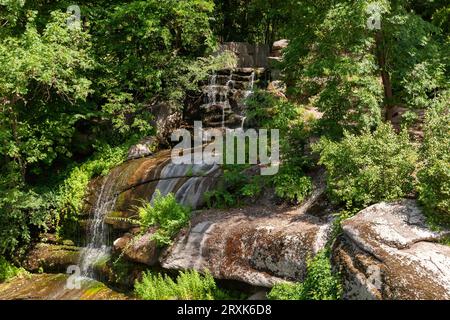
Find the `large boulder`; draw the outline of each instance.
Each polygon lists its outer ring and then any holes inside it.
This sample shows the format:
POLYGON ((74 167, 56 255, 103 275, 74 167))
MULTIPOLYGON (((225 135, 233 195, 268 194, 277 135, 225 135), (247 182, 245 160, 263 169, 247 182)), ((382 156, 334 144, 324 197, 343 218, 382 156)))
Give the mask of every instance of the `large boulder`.
POLYGON ((23 264, 26 269, 32 272, 42 271, 49 272, 61 272, 65 273, 69 266, 78 264, 80 254, 80 250, 78 247, 67 245, 60 245, 45 243, 37 243, 29 252, 23 264))
POLYGON ((130 147, 129 152, 128 150, 127 160, 131 160, 136 159, 147 157, 152 155, 157 143, 155 137, 148 137, 143 139, 136 144, 130 147))
POLYGON ((127 260, 148 265, 153 266, 158 263, 159 250, 156 243, 152 238, 155 230, 152 228, 146 233, 142 235, 138 234, 127 233, 123 236, 115 240, 113 246, 115 251, 124 256, 127 260))
POLYGON ((275 41, 272 46, 272 53, 274 52, 281 51, 287 48, 289 44, 289 40, 285 39, 280 39, 282 40, 275 41))
POLYGON ((359 214, 343 223, 343 234, 335 244, 333 252, 333 262, 344 278, 345 299, 450 299, 450 247, 437 243, 446 233, 440 232, 435 232, 428 229, 425 222, 425 218, 416 202, 412 200, 405 200, 393 203, 380 203, 362 210, 359 214))
POLYGON ((201 271, 208 269, 215 278, 241 281, 255 286, 270 287, 279 282, 288 280, 301 281, 305 277, 306 263, 307 259, 315 254, 324 247, 328 238, 330 227, 330 221, 326 218, 321 218, 303 213, 305 208, 286 210, 261 206, 226 211, 214 210, 204 212, 194 218, 191 222, 192 227, 181 232, 173 245, 160 258, 162 266, 167 269, 193 269, 201 271))

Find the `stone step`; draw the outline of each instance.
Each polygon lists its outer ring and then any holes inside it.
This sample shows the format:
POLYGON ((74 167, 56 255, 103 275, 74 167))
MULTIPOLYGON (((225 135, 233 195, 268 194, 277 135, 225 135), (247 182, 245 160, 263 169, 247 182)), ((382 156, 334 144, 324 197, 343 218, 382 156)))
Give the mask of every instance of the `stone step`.
POLYGON ((229 104, 225 103, 218 103, 214 104, 208 103, 209 104, 204 104, 199 107, 203 110, 204 110, 204 114, 222 112, 223 109, 226 111, 224 112, 231 111, 231 108, 229 104))

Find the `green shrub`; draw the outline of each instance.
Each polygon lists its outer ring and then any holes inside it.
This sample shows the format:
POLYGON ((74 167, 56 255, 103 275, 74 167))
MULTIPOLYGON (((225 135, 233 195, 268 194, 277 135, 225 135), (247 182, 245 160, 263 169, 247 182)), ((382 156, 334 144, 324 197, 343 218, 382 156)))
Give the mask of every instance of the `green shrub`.
POLYGON ((275 188, 275 192, 278 197, 294 202, 301 203, 305 198, 312 190, 312 183, 310 178, 303 175, 301 171, 289 166, 282 166, 279 173, 273 177, 273 180, 275 188))
POLYGON ((214 190, 205 193, 205 199, 208 207, 221 208, 227 208, 239 206, 243 203, 248 203, 258 197, 262 193, 263 189, 269 182, 268 176, 250 175, 246 174, 245 171, 250 168, 250 165, 245 165, 237 164, 231 165, 227 165, 223 165, 223 177, 222 184, 214 190))
POLYGON ((133 141, 130 141, 120 146, 114 147, 107 145, 100 146, 96 154, 89 160, 79 166, 74 167, 58 188, 56 198, 56 206, 55 210, 58 216, 58 228, 58 234, 65 236, 70 238, 73 233, 78 220, 78 216, 81 212, 83 208, 84 200, 89 182, 93 178, 100 175, 107 175, 111 169, 125 161, 128 150, 133 141))
POLYGON ((4 257, 0 256, 0 283, 5 281, 18 275, 25 272, 25 270, 21 268, 18 268, 8 262, 4 257))
POLYGON ((157 231, 152 236, 159 246, 171 245, 172 239, 180 230, 182 228, 187 225, 190 219, 190 209, 177 203, 174 195, 170 193, 166 196, 162 196, 158 190, 157 192, 153 201, 153 203, 144 203, 143 206, 138 208, 138 213, 140 218, 139 223, 144 231, 153 226, 158 227, 157 231))
POLYGON ((388 201, 401 198, 413 191, 414 183, 413 175, 418 157, 415 148, 409 141, 408 134, 404 131, 397 135, 389 124, 381 124, 374 133, 367 132, 361 135, 346 134, 341 142, 334 142, 323 138, 318 144, 314 145, 314 150, 321 153, 319 163, 326 167, 328 175, 327 179, 328 186, 332 199, 346 204, 347 208, 362 208, 380 201, 388 201))
POLYGON ((267 297, 271 300, 305 300, 304 297, 303 287, 302 283, 279 283, 274 286, 268 294, 267 297))
POLYGON ((142 280, 135 283, 135 294, 140 298, 146 300, 213 300, 217 296, 223 296, 223 293, 220 293, 213 277, 208 272, 204 275, 199 274, 197 271, 188 271, 184 272, 180 272, 175 281, 166 275, 156 274, 149 272, 144 273, 142 280))
POLYGON ((16 258, 24 253, 26 247, 30 242, 33 234, 40 230, 47 230, 47 224, 51 222, 51 217, 49 209, 49 204, 46 198, 32 191, 24 191, 19 188, 2 190, 2 195, 0 198, 0 254, 10 256, 15 253, 16 258))
POLYGON ((333 273, 329 257, 329 252, 326 250, 322 250, 314 258, 307 260, 307 273, 304 282, 292 284, 288 283, 283 283, 275 285, 269 293, 268 298, 272 300, 336 300, 342 298, 342 286, 339 275, 333 273))
POLYGON ((442 101, 443 103, 436 105, 427 112, 424 141, 421 154, 422 159, 421 168, 418 174, 419 185, 418 183, 419 199, 424 206, 427 213, 436 224, 450 224, 450 112, 448 108, 448 99, 450 99, 447 94, 447 98, 442 101))

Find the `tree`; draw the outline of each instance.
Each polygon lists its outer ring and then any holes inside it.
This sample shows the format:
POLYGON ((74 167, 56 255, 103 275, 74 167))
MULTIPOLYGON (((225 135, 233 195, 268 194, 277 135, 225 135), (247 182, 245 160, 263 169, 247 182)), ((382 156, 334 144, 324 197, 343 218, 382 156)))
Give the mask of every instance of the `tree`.
POLYGON ((41 162, 47 164, 51 164, 58 154, 70 155, 70 150, 66 147, 73 133, 73 124, 83 115, 74 105, 75 101, 84 101, 90 92, 90 81, 84 76, 83 71, 90 69, 94 63, 89 54, 89 35, 80 29, 71 29, 66 26, 67 15, 56 12, 52 13, 51 20, 42 32, 38 31, 35 24, 36 12, 28 12, 28 19, 23 34, 17 35, 9 34, 0 39, 0 106, 1 110, 0 119, 0 152, 4 157, 4 162, 14 161, 16 166, 10 166, 18 169, 24 182, 28 164, 41 162))
POLYGON ((412 108, 425 108, 429 97, 435 96, 448 86, 445 75, 448 71, 448 59, 442 44, 443 39, 440 30, 415 13, 408 10, 408 3, 397 1, 375 1, 368 6, 367 1, 350 1, 342 0, 331 3, 320 2, 303 2, 292 11, 298 18, 298 24, 293 25, 289 32, 292 41, 286 53, 285 65, 286 77, 292 93, 304 99, 324 112, 324 120, 341 127, 361 129, 373 127, 383 118, 388 121, 392 120, 394 108, 398 104, 412 108), (368 23, 374 18, 380 18, 380 24, 370 28, 368 23))
POLYGON ((95 50, 99 65, 97 72, 96 91, 102 94, 96 97, 101 105, 104 119, 114 119, 113 126, 124 132, 134 129, 145 131, 150 118, 149 107, 158 103, 164 102, 180 108, 187 90, 196 88, 197 82, 195 81, 197 73, 205 75, 202 63, 197 58, 212 52, 215 42, 210 26, 209 19, 215 5, 209 0, 189 0, 185 1, 169 0, 150 0, 148 1, 131 1, 118 4, 114 3, 98 8, 88 9, 96 17, 91 28, 94 38, 95 50))

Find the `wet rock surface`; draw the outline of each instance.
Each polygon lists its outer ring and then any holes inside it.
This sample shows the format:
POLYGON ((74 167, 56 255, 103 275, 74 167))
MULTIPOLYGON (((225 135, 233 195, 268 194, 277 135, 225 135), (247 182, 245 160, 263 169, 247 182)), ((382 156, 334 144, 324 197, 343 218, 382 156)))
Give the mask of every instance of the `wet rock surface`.
POLYGON ((192 227, 183 231, 175 241, 174 245, 167 250, 160 258, 162 266, 167 269, 193 269, 201 271, 205 269, 209 270, 215 278, 241 281, 255 286, 270 287, 279 282, 287 280, 302 281, 305 275, 307 258, 314 255, 325 246, 329 233, 331 224, 329 219, 316 217, 305 213, 300 209, 286 210, 264 207, 251 207, 251 210, 239 209, 224 211, 213 210, 204 212, 193 219, 191 223, 192 227))
POLYGON ((362 210, 359 214, 343 223, 344 233, 336 243, 333 252, 333 261, 336 267, 342 274, 344 282, 346 299, 450 299, 450 247, 436 243, 445 234, 429 230, 425 223, 425 218, 415 201, 411 200, 405 200, 395 203, 380 203, 362 210))
POLYGON ((68 266, 77 264, 80 256, 80 248, 74 246, 50 244, 46 243, 40 243, 30 250, 24 263, 24 267, 31 272, 36 272, 42 270, 46 272, 66 272, 68 266))
MULTIPOLYGON (((136 215, 136 206, 140 206, 143 201, 151 201, 155 195, 155 191, 159 190, 163 196, 173 192, 179 203, 195 209, 204 205, 204 193, 213 189, 222 173, 220 166, 216 165, 184 164, 178 165, 171 163, 171 150, 166 150, 149 157, 131 160, 113 169, 110 174, 108 183, 113 185, 107 186, 110 190, 112 201, 114 201, 113 208, 106 216, 105 222, 117 229, 128 230, 134 226, 126 219, 136 215)), ((105 178, 101 178, 92 181, 89 190, 85 212, 91 212, 97 200, 98 195, 105 178)))
POLYGON ((0 283, 0 300, 124 300, 129 298, 126 295, 115 292, 100 282, 89 279, 81 280, 79 289, 69 289, 66 287, 68 282, 68 276, 64 274, 33 274, 31 275, 25 275, 14 278, 4 283, 0 283))

